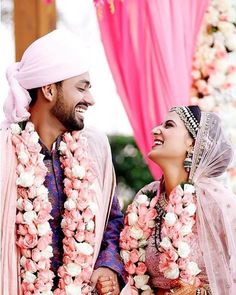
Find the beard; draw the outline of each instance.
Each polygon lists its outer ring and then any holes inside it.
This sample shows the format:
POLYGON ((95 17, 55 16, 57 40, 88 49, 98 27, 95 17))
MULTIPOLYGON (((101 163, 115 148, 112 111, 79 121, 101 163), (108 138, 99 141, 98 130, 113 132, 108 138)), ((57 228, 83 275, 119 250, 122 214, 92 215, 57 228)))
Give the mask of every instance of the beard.
POLYGON ((58 98, 55 104, 51 110, 51 112, 61 123, 67 130, 67 131, 80 130, 84 128, 84 122, 82 118, 78 119, 76 116, 76 113, 75 108, 68 108, 68 106, 65 102, 65 100, 62 94, 60 93, 58 96, 58 98))

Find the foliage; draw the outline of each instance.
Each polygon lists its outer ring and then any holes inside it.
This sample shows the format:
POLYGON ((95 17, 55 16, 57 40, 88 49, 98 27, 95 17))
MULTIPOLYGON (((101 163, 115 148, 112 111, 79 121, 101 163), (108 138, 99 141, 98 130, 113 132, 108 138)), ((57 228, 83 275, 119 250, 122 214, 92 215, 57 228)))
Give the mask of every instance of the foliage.
POLYGON ((113 162, 116 173, 118 186, 123 186, 133 191, 133 193, 137 193, 143 186, 153 181, 153 178, 132 136, 113 135, 108 137, 109 139, 112 151, 113 162))

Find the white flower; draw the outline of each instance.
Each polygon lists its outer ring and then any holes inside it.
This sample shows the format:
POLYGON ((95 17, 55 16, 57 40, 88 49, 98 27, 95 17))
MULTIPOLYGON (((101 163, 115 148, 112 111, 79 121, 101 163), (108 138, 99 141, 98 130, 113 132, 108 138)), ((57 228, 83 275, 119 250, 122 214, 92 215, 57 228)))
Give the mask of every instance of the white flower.
POLYGON ((30 135, 31 142, 35 144, 38 143, 39 139, 39 134, 38 136, 37 132, 33 131, 35 132, 32 132, 31 137, 30 135))
POLYGON ((132 212, 128 214, 128 224, 131 226, 136 224, 138 220, 138 215, 134 212, 132 212))
POLYGON ((63 153, 67 150, 67 144, 65 142, 61 141, 59 147, 60 152, 63 153))
POLYGON ((149 277, 148 275, 136 275, 135 277, 134 275, 135 286, 140 289, 141 288, 148 283, 149 277))
POLYGON ((194 203, 190 203, 184 210, 188 212, 190 216, 193 216, 195 214, 196 210, 196 205, 194 203))
POLYGON ((138 204, 145 204, 147 207, 149 204, 149 200, 147 196, 148 195, 142 194, 141 194, 137 196, 136 201, 138 204))
POLYGON ((96 214, 98 210, 98 207, 96 203, 92 202, 90 203, 89 203, 88 207, 91 211, 93 215, 97 215, 96 214))
POLYGON ((65 286, 66 295, 80 295, 82 294, 81 289, 82 288, 78 285, 76 285, 72 283, 72 284, 65 286))
POLYGON ((153 228, 157 225, 156 224, 155 220, 149 220, 148 222, 148 226, 149 228, 153 228))
POLYGON ((192 193, 190 194, 195 193, 195 189, 193 185, 189 184, 185 184, 184 187, 184 192, 187 193, 192 193))
POLYGON ((189 256, 190 252, 190 248, 188 244, 188 243, 181 241, 183 242, 179 242, 178 245, 178 253, 181 258, 187 258, 189 256))
POLYGON ((202 98, 199 102, 199 107, 203 110, 207 112, 212 110, 214 108, 215 104, 216 104, 215 99, 213 96, 209 95, 207 96, 205 96, 203 100, 202 98))
POLYGON ((72 276, 78 276, 81 272, 81 266, 79 264, 73 263, 68 263, 65 267, 67 271, 68 274, 72 276))
POLYGON ((185 236, 192 232, 192 224, 186 224, 188 225, 183 225, 180 231, 180 233, 183 235, 181 236, 185 236))
POLYGON ((70 198, 64 203, 64 208, 70 211, 71 210, 76 208, 76 204, 75 201, 70 198))
POLYGON ((225 81, 225 77, 224 73, 218 72, 214 74, 213 74, 210 76, 208 81, 210 85, 217 88, 222 86, 223 85, 225 81))
POLYGON ((93 220, 89 220, 86 225, 86 230, 92 232, 94 231, 95 225, 95 224, 93 220))
POLYGON ((72 168, 72 176, 76 177, 80 179, 84 179, 82 178, 84 177, 86 172, 84 167, 77 164, 74 164, 72 168))
POLYGON ((219 11, 214 8, 213 6, 209 6, 207 16, 207 22, 213 25, 214 26, 216 26, 218 24, 219 18, 219 11))
POLYGON ((29 200, 25 200, 24 210, 27 211, 32 211, 33 209, 33 205, 29 200))
POLYGON ((186 267, 187 272, 191 275, 194 276, 198 275, 201 271, 198 266, 197 263, 193 262, 189 262, 186 267))
POLYGON ((23 205, 22 207, 23 202, 23 198, 18 198, 17 201, 17 209, 21 211, 23 210, 23 205))
POLYGON ((130 252, 126 250, 121 250, 120 253, 120 255, 125 264, 129 261, 130 257, 129 259, 130 255, 130 252))
POLYGON ((141 288, 141 290, 145 291, 140 294, 153 294, 152 290, 151 290, 150 286, 145 284, 145 286, 144 284, 141 288))
POLYGON ((23 215, 23 218, 26 224, 30 224, 34 221, 33 220, 37 218, 37 215, 35 211, 27 211, 29 212, 25 212, 23 215))
POLYGON ((41 295, 53 295, 53 292, 49 290, 45 291, 41 291, 40 294, 41 295))
POLYGON ((216 70, 217 70, 224 73, 227 71, 229 64, 228 66, 227 58, 222 58, 215 61, 215 63, 216 70))
POLYGON ((22 256, 20 260, 20 265, 24 267, 27 259, 26 258, 25 256, 22 256))
POLYGON ((175 213, 169 212, 165 215, 165 216, 164 218, 166 223, 168 226, 172 226, 176 223, 177 219, 177 215, 175 213))
POLYGON ((166 250, 170 248, 172 245, 168 237, 164 237, 160 243, 160 246, 164 249, 166 250))
POLYGON ((28 271, 27 270, 23 276, 23 281, 29 283, 34 283, 37 277, 35 275, 28 271))
POLYGON ((53 250, 52 246, 48 245, 50 246, 45 247, 47 248, 41 251, 41 259, 44 258, 48 259, 49 258, 53 257, 53 250))
POLYGON ((27 153, 23 150, 21 150, 18 155, 18 157, 19 161, 23 164, 27 164, 29 160, 29 157, 27 153))
MULTIPOLYGON (((227 75, 226 82, 231 84, 235 84, 236 78, 236 74, 234 71, 234 73, 227 75)), ((235 50, 236 52, 236 49, 235 50)))
POLYGON ((130 230, 130 236, 135 239, 138 240, 142 238, 143 236, 143 230, 140 230, 142 229, 136 227, 132 227, 130 230))
POLYGON ((52 230, 51 229, 49 222, 44 222, 46 223, 39 224, 37 225, 38 231, 39 236, 41 236, 45 235, 52 230))
POLYGON ((225 41, 225 44, 228 49, 232 51, 236 51, 236 43, 235 32, 234 34, 228 35, 225 41))
POLYGON ((42 185, 36 189, 36 196, 38 196, 45 200, 48 200, 48 189, 43 185, 42 185))
POLYGON ((145 260, 146 257, 145 255, 146 251, 142 248, 139 248, 139 261, 141 262, 145 262, 146 258, 145 260))
POLYGON ((32 172, 22 172, 18 178, 17 179, 16 184, 23 187, 29 187, 33 185, 34 181, 34 176, 32 172))
POLYGON ((179 276, 179 269, 177 265, 176 266, 175 268, 168 269, 164 271, 164 276, 169 279, 177 279, 179 276))
POLYGON ((235 31, 235 27, 234 24, 233 24, 229 22, 221 21, 218 23, 218 27, 221 32, 225 35, 228 36, 226 35, 231 34, 235 31))
POLYGON ((12 134, 16 135, 21 133, 21 129, 19 125, 20 124, 12 123, 10 126, 12 134))
POLYGON ((80 254, 83 254, 89 256, 87 255, 92 255, 94 251, 93 247, 88 243, 84 242, 80 243, 75 242, 76 251, 80 254))

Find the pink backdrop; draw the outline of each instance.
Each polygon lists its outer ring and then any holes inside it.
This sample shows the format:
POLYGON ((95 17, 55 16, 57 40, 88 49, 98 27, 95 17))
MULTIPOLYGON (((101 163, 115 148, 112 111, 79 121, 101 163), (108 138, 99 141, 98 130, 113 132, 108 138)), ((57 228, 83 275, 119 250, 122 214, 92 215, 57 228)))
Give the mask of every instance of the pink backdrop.
POLYGON ((147 154, 150 150, 153 143, 151 131, 154 126, 160 123, 171 106, 189 104, 189 94, 191 82, 191 76, 192 56, 194 51, 197 35, 209 0, 122 0, 114 0, 115 8, 113 15, 110 10, 110 5, 105 1, 103 8, 103 15, 99 19, 102 40, 108 60, 118 92, 121 98, 134 132, 135 139, 155 178, 160 177, 160 172, 157 167, 147 160, 147 154))

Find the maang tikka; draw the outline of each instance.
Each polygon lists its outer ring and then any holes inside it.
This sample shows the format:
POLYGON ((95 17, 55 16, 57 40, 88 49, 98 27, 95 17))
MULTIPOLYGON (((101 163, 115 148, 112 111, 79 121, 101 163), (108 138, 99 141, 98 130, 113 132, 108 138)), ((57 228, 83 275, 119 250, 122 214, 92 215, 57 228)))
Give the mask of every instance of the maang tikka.
POLYGON ((187 155, 183 163, 183 165, 186 171, 187 172, 189 173, 191 169, 192 165, 193 150, 191 149, 187 154, 187 155))

